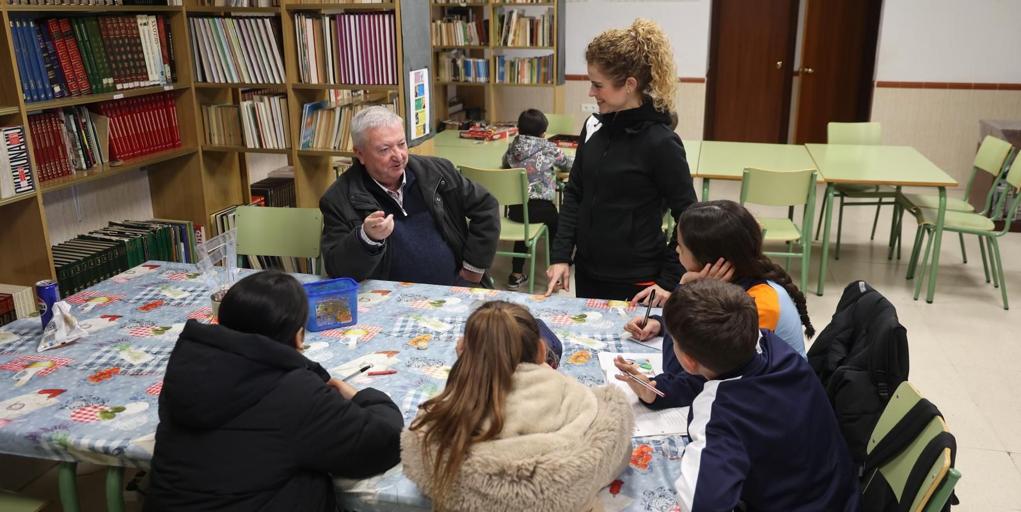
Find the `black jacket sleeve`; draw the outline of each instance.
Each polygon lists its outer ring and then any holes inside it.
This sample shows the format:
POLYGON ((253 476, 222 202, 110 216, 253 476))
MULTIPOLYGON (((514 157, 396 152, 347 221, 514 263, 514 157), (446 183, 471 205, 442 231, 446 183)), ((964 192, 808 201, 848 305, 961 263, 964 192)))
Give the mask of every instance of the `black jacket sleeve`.
POLYGON ((297 465, 303 469, 328 472, 338 477, 364 478, 384 472, 400 462, 400 434, 403 428, 403 418, 399 409, 387 395, 370 387, 360 391, 350 400, 346 400, 334 389, 321 383, 309 398, 311 406, 301 422, 295 438, 297 465))
MULTIPOLYGON (((668 137, 664 137, 652 153, 656 160, 651 167, 652 178, 657 187, 663 194, 675 223, 684 210, 697 201, 683 144, 678 136, 671 132, 668 137)), ((670 240, 664 251, 664 263, 655 283, 667 290, 673 290, 677 285, 684 270, 680 264, 675 250, 677 242, 676 230, 669 236, 670 240)))
POLYGON ((382 261, 386 247, 370 247, 360 239, 362 219, 348 218, 355 210, 349 209, 345 212, 343 206, 337 203, 338 194, 332 189, 320 199, 319 207, 323 215, 324 224, 321 242, 321 251, 327 275, 331 277, 350 277, 358 281, 371 277, 382 261))
MULTIPOLYGON (((458 193, 462 202, 464 215, 468 221, 468 230, 462 255, 462 260, 475 267, 483 269, 490 268, 495 257, 500 233, 500 206, 497 200, 483 187, 469 180, 454 169, 451 174, 458 184, 458 193)), ((444 161, 448 165, 452 167, 451 163, 444 161)))
POLYGON ((569 179, 564 189, 562 203, 559 209, 557 234, 552 243, 550 263, 566 263, 571 264, 573 260, 573 254, 576 243, 576 230, 579 211, 583 196, 582 185, 582 152, 587 135, 587 124, 580 133, 580 143, 576 150, 576 155, 570 172, 569 179))

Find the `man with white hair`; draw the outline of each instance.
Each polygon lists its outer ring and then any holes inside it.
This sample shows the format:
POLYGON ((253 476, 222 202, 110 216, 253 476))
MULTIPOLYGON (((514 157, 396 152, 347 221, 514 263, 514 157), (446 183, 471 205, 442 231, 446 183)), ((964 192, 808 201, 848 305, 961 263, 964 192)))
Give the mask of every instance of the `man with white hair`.
POLYGON ((385 107, 373 106, 359 112, 352 118, 351 129, 356 157, 354 164, 329 188, 319 201, 324 217, 322 252, 327 273, 331 277, 345 276, 358 280, 379 279, 445 285, 474 285, 479 283, 494 259, 500 228, 500 215, 498 201, 482 187, 466 179, 446 159, 408 154, 403 119, 385 107))

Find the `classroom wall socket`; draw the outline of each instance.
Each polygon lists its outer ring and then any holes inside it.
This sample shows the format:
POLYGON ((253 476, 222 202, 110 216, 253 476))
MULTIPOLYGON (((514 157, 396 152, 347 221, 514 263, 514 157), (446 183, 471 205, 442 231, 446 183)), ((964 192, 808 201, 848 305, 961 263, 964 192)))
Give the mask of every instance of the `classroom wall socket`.
POLYGON ((580 106, 582 112, 587 113, 598 113, 598 105, 595 103, 582 103, 580 106))

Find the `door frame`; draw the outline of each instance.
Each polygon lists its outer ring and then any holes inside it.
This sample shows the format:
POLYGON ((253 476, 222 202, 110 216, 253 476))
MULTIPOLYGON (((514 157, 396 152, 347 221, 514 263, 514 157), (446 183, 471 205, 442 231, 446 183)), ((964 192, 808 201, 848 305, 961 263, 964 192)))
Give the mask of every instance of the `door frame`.
MULTIPOLYGON (((711 18, 710 22, 708 67, 706 79, 706 90, 704 119, 703 126, 703 140, 710 140, 709 135, 715 128, 715 88, 718 68, 715 64, 718 58, 719 48, 718 38, 721 21, 719 14, 718 4, 724 0, 713 0, 711 8, 711 18)), ((786 143, 789 135, 793 77, 796 70, 793 68, 796 51, 796 41, 798 29, 798 19, 801 0, 792 0, 790 16, 790 32, 785 53, 785 70, 783 74, 784 86, 781 109, 781 132, 776 143, 786 143)))

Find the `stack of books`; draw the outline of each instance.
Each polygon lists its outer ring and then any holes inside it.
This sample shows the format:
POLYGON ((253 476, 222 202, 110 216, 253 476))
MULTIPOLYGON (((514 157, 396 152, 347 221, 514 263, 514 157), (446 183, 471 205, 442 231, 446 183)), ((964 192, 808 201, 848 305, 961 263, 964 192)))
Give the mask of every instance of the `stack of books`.
POLYGON ((36 312, 36 303, 34 290, 32 287, 6 284, 0 284, 0 325, 4 325, 18 319, 27 318, 36 312))
POLYGON ((551 55, 537 57, 513 58, 502 55, 495 55, 495 82, 509 84, 553 84, 553 56, 551 55))
POLYGON ((188 263, 195 263, 195 230, 190 221, 162 220, 112 222, 106 227, 53 246, 52 251, 61 295, 65 297, 149 260, 173 261, 188 263))
MULTIPOLYGON (((58 3, 62 5, 95 5, 99 6, 108 5, 130 5, 181 6, 183 0, 59 0, 59 2, 49 2, 50 5, 58 3)), ((37 5, 41 3, 39 0, 8 0, 9 5, 37 5)))
POLYGON ((530 47, 547 47, 553 45, 553 24, 554 18, 551 9, 547 13, 536 17, 526 16, 523 10, 513 9, 496 13, 496 30, 500 37, 499 46, 530 47))
POLYGON ((0 127, 0 199, 6 199, 13 196, 33 191, 35 187, 31 171, 29 156, 23 126, 0 127))
POLYGON ((253 205, 272 207, 292 207, 296 206, 295 186, 293 178, 275 177, 269 177, 254 183, 250 186, 252 201, 253 205))
POLYGON ((279 0, 200 0, 199 6, 219 6, 242 7, 274 7, 279 6, 279 0))
POLYGON ((226 104, 216 105, 205 105, 201 106, 205 132, 205 143, 212 145, 239 146, 254 149, 287 149, 289 145, 289 132, 286 99, 285 95, 278 93, 255 91, 243 92, 241 105, 226 104))
POLYGON ((433 45, 448 46, 462 46, 469 45, 478 46, 486 44, 485 22, 481 19, 474 19, 474 15, 470 15, 468 20, 460 16, 449 16, 441 20, 434 20, 431 25, 431 33, 433 45))
POLYGON ((189 19, 191 25, 189 33, 192 39, 193 61, 196 81, 215 83, 285 83, 285 74, 283 60, 278 39, 278 20, 273 17, 193 17, 189 19))
POLYGON ((295 14, 295 34, 298 52, 299 76, 303 83, 320 84, 397 84, 395 13, 362 13, 327 15, 295 14))
POLYGON ((305 104, 302 111, 300 149, 317 149, 347 151, 351 151, 353 147, 350 131, 350 122, 354 114, 361 110, 370 106, 383 106, 396 113, 397 112, 396 101, 384 103, 374 103, 367 98, 365 102, 357 102, 343 101, 339 102, 323 101, 305 104))
POLYGON ((59 110, 47 111, 29 116, 29 126, 34 142, 33 146, 40 182, 71 175, 76 171, 88 170, 108 161, 107 149, 109 120, 99 113, 91 112, 85 107, 70 107, 59 110))
POLYGON ((466 57, 463 52, 456 51, 442 53, 439 55, 437 77, 440 82, 488 83, 490 76, 489 60, 485 58, 474 58, 466 57))
POLYGON ((141 87, 173 83, 176 79, 172 37, 167 16, 141 14, 132 16, 114 16, 34 19, 12 18, 10 23, 25 102, 34 102, 141 87))

